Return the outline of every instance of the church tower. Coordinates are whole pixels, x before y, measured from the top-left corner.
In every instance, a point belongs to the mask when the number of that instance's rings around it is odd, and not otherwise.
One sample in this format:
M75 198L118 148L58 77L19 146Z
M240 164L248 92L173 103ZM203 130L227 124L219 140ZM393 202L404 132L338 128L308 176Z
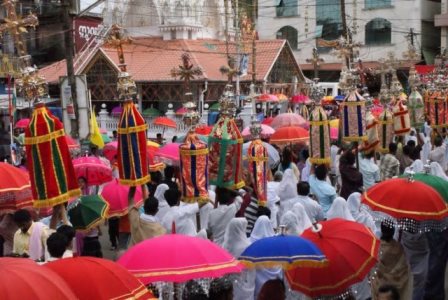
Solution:
M216 39L225 40L226 17L226 13L225 5L228 4L227 15L227 22L229 29L229 35L233 36L234 12L229 0L124 0L120 1L112 0L106 0L104 12L103 11L105 25L118 24L122 26L126 29L130 36L137 37L161 37L165 40L182 39L196 40L197 39Z

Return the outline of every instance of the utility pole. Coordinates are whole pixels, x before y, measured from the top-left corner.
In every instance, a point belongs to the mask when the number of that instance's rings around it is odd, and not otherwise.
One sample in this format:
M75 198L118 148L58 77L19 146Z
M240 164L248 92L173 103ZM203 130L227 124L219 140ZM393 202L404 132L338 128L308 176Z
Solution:
M240 29L239 8L239 1L235 0L235 21L236 27L235 25L236 50L237 53L236 58L237 61L236 66L237 71L236 78L236 87L235 91L236 101L238 107L241 107L240 98L240 66L241 62L240 47Z
M252 4L253 4L252 15L253 30L252 49L252 82L255 86L256 82L256 42L257 36L256 25L256 21L257 7L255 3L257 3L257 1L253 1Z
M347 24L346 13L345 8L346 10L345 1L346 0L340 0L341 18L343 33L344 38L347 40L348 44L351 44L352 42L351 35L348 28ZM346 57L346 62L347 68L350 68L350 62L353 61L353 52L352 48L349 49L350 53L349 57Z
M71 136L75 138L79 138L79 127L78 120L79 116L77 98L76 79L74 70L73 57L74 56L73 52L74 48L73 37L73 32L72 21L69 13L71 6L71 2L76 0L62 0L63 19L64 41L66 54L66 58L67 72L68 82L70 86L71 93L71 97L73 105L75 115L75 119L71 119Z
M224 5L225 3L225 33L226 49L226 53L227 59L228 61L230 57L229 52L229 42L228 40L229 36L228 32L229 28L228 21L228 16L229 12L228 10L229 0L225 0Z

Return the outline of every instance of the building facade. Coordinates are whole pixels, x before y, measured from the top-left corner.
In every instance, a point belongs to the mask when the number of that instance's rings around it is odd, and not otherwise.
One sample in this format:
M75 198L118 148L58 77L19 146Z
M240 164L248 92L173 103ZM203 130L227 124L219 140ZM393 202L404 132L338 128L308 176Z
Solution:
M394 52L397 58L401 58L403 53L407 48L407 41L412 28L414 44L420 52L424 62L432 64L435 54L439 52L440 29L434 26L434 15L441 12L441 1L417 0L352 0L347 2L345 8L347 24L354 41L361 43L360 58L369 66L374 66L376 61L386 57L388 52ZM259 1L257 27L260 38L270 39L275 38L284 38L288 40L300 65L307 75L311 74L312 65L305 60L312 57L312 49L317 46L320 56L326 61L320 66L324 77L327 71L340 71L339 59L332 53L330 48L321 47L317 39L330 40L338 39L342 34L342 25L340 0L316 0L312 1L298 0L270 0L268 1ZM330 81L336 81L337 77L333 76Z

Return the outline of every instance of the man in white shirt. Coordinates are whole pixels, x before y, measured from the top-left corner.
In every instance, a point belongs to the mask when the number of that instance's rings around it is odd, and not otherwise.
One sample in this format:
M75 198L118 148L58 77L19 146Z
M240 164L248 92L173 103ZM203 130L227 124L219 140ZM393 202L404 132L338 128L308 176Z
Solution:
M170 206L169 210L166 213L162 220L162 225L168 233L173 233L173 228L175 233L187 235L192 236L197 236L196 227L191 217L199 212L199 204L197 203L180 206L180 202L181 194L179 190L175 189L168 189L164 195L166 200Z
M223 188L216 188L216 196L219 206L210 212L208 222L207 228L211 231L213 237L213 241L218 245L222 246L224 242L224 234L227 226L234 217L239 210L243 201L241 197L239 196L233 191Z
M362 175L363 181L363 187L365 190L369 188L375 184L376 183L380 181L380 173L378 165L375 163L374 158L374 151L372 151L368 153L364 153L363 155L359 154L359 170Z
M299 182L297 185L297 190L298 194L297 201L298 203L302 204L305 209L305 211L311 221L314 222L324 220L324 216L323 212L322 207L318 202L312 199L308 196L310 193L310 186L308 182Z
M438 162L442 167L444 171L446 170L445 151L446 153L445 143L444 145L443 140L440 136L436 136L434 140L434 144L435 148L429 153L428 159L432 162Z

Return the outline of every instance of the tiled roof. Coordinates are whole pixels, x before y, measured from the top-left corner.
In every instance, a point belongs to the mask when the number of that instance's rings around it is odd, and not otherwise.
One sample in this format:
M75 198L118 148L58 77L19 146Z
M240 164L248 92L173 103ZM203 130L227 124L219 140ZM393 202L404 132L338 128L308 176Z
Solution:
M228 78L219 71L220 67L227 65L226 54L226 44L224 41L210 40L178 40L164 41L160 38L136 38L131 45L124 45L124 52L127 69L136 82L155 81L176 81L170 74L170 69L178 67L181 63L181 55L185 52L189 52L192 58L193 64L202 68L204 74L201 78L205 78L211 81L226 81ZM257 72L257 80L261 81L266 79L271 68L281 50L286 44L284 40L257 40L256 45L257 53L256 58ZM59 76L66 75L65 60L40 69L40 74L45 77L48 82L55 83L59 81ZM101 46L102 52L116 65L118 65L118 57L115 49L107 46ZM251 73L252 68L251 63L252 59L250 57L249 62L249 74L239 79L243 81L247 81L251 80ZM236 53L234 44L229 42L229 54L235 54Z

